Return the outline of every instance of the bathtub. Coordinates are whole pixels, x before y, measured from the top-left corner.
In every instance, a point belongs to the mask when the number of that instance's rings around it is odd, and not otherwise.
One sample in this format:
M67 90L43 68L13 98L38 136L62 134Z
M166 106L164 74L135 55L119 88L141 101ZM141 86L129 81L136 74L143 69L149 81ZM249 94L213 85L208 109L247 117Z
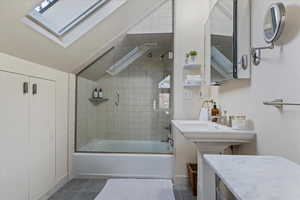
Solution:
M87 144L82 146L77 150L80 152L93 152L114 153L123 153L121 152L130 153L163 153L163 154L167 153L169 154L173 152L172 148L169 143L165 142L157 141L147 141L127 140L93 140Z
M139 178L162 178L169 179L173 177L174 158L170 144L158 141L131 141L121 140L123 141L115 140L95 140L79 148L79 152L73 154L73 158L74 176L80 178L84 177L101 178L120 177ZM90 152L110 152L108 153L88 153ZM118 152L128 152L126 153L116 153Z

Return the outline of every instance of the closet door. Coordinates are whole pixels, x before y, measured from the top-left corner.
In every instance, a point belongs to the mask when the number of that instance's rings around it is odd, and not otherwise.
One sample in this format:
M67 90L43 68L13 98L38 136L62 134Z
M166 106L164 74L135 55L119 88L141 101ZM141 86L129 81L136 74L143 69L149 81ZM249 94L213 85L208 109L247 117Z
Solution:
M54 154L55 150L54 146L55 136L55 82L47 80L34 78L30 78L30 86L31 90L30 101L30 154L31 161L30 165L30 199L35 200L39 199L49 191L53 185L55 174L55 163Z
M29 93L26 91L29 81L28 77L12 73L0 71L0 93L1 91L0 100L0 140L0 200L28 200L29 195L28 159L30 156L28 151L29 133L28 121L29 112L28 108L29 104Z

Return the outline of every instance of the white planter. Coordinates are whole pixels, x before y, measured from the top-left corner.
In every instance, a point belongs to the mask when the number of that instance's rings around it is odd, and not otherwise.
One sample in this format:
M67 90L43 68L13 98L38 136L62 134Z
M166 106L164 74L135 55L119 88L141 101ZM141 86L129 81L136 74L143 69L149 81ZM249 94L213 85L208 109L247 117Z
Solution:
M193 65L196 61L196 57L198 56L190 56L190 60Z

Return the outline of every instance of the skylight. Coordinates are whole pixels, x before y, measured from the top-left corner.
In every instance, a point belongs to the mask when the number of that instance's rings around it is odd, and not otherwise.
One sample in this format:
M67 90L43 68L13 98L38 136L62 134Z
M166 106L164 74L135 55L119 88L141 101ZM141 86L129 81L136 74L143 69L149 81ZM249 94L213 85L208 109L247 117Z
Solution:
M38 6L34 9L28 15L29 18L38 23L52 33L58 36L60 36L64 34L74 27L83 20L104 4L110 0L65 0L61 1L55 0L45 0Z
M128 1L126 0L44 0L34 8L24 17L22 21L33 29L51 39L64 47L68 46L78 39L84 34L86 33L104 19L111 14L118 8Z
M106 72L112 76L116 75L127 68L128 67L135 61L145 54L149 49L148 47L142 46L141 47L137 47L132 50L126 55L110 67Z

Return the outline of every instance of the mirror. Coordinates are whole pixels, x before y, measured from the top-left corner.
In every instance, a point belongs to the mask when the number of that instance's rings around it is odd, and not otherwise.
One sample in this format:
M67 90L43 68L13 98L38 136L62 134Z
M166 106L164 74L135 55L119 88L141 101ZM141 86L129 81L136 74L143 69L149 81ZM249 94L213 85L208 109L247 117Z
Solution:
M284 3L274 3L276 4L272 4L268 10L267 10L264 21L264 33L265 41L268 43L272 43L276 41L280 36L284 27L285 23L285 16L286 16L285 12L285 8L283 4Z
M211 11L209 19L210 39L210 47L211 83L216 84L222 82L226 80L233 80L236 76L237 57L236 36L236 12L236 1L230 0L219 0L215 5Z
M211 7L209 16L205 26L205 66L207 79L205 80L212 85L219 85L224 83L228 80L245 79L249 79L251 74L250 71L251 59L249 59L251 54L251 17L250 0L216 0L215 3Z
M275 3L270 6L266 13L263 26L264 38L267 43L268 43L272 45L261 47L256 47L252 48L252 60L253 64L257 66L260 64L261 60L261 50L272 49L274 49L274 43L278 40L281 35L285 25L286 18L286 14L285 7L283 3Z

